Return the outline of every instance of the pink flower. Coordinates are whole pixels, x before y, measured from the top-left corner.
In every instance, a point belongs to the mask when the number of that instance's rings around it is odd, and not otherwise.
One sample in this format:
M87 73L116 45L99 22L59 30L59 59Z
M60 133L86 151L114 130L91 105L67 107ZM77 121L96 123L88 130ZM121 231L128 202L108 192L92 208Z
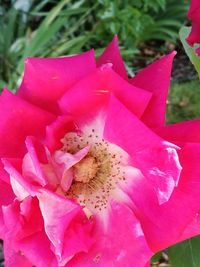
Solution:
M188 17L192 22L192 28L190 33L186 40L187 41L189 45L193 46L195 43L200 44L200 4L199 0L191 0L190 8L188 12ZM200 48L199 48L197 49L196 50L197 54L200 55Z
M0 97L2 116L0 123L0 155L2 160L0 187L1 200L0 221L0 238L4 240L4 247L6 267L22 266L53 267L61 266L70 267L119 267L148 266L149 259L153 253L183 239L199 233L199 167L200 148L199 121L165 126L165 106L174 52L163 57L129 80L118 49L116 36L96 63L92 50L77 56L58 58L27 58L23 80L16 96L5 89Z

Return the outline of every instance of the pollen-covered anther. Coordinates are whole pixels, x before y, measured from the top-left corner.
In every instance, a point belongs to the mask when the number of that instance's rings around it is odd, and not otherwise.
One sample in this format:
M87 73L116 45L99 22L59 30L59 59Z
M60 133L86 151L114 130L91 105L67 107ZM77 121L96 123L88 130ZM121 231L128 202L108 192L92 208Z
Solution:
M90 156L83 158L79 163L77 163L74 167L74 181L78 182L87 183L92 179L94 179L97 173L98 169L98 165L94 157Z

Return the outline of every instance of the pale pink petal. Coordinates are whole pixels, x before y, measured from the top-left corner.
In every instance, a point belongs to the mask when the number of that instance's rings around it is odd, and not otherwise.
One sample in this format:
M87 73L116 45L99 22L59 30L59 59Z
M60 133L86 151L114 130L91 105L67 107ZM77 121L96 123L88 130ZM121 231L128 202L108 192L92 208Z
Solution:
M62 188L65 192L67 192L71 185L73 178L73 173L69 172L70 168L77 163L83 159L88 153L90 149L90 146L86 146L86 147L78 151L77 153L73 154L68 153L60 150L55 152L54 156L53 163L55 170L55 171L61 179L60 184Z
M97 61L97 66L99 67L104 64L108 63L112 63L113 64L113 68L115 71L116 72L125 79L127 79L127 75L124 63L122 58L120 52L118 45L118 39L116 35L115 35L112 41L107 47Z
M25 152L25 146L24 141L27 135L35 135L39 137L39 138L43 138L45 134L45 127L53 121L54 117L53 115L25 101L14 95L10 91L4 90L0 97L1 116L0 125L0 137L1 141L0 146L0 157L13 157L22 156Z
M120 99L123 104L135 114L139 117L142 115L148 104L151 97L151 93L147 92L132 85L123 79L113 71L110 65L105 65L100 68L94 73L90 75L77 84L65 93L59 102L60 107L63 113L67 113L72 115L80 120L80 117L87 116L93 117L102 109L106 106L109 100L110 93L113 93L116 97Z
M37 191L37 186L33 184L31 184L31 181L22 176L22 170L21 168L22 164L22 160L18 159L2 159L2 161L4 165L5 170L7 171L10 176L10 180L13 191L19 200L23 200L25 198L29 195L30 195L34 196Z
M140 169L145 176L153 185L158 197L159 203L161 204L168 201L174 189L178 184L181 168L175 146L172 144L166 142L149 129L135 116L131 113L113 96L111 99L105 126L104 133L105 138L111 142L118 145L126 151L131 157L132 162L134 166Z
M147 244L139 222L130 208L121 203L118 203L114 201L111 201L111 205L109 211L108 217L106 221L106 226L101 223L97 228L95 232L95 243L88 253L83 253L76 256L66 267L81 267L83 266L92 267L96 266L103 267L107 266L112 267L123 267L121 266L131 267L135 266L140 267L144 267L147 262L150 258L152 254Z
M96 69L96 65L94 57L94 52L93 50L79 55L74 56L58 58L27 58L25 62L25 71L23 80L17 94L21 97L38 106L50 111L58 112L58 107L56 102L62 95L67 90L75 83L85 76L92 72Z
M166 102L167 96L170 83L170 79L173 59L176 53L177 52L173 52L169 54L154 62L141 71L135 76L132 78L131 83L135 86L149 91L153 94L150 102L142 118L142 119L148 126L153 127L161 126L165 124Z
M38 194L38 198L40 203L40 207L44 220L45 230L48 237L52 243L54 247L55 253L59 262L66 262L78 252L80 248L76 246L76 242L74 243L72 237L72 243L65 241L65 236L70 234L70 223L72 227L78 217L82 217L82 227L89 222L83 214L81 207L77 204L66 198L57 195L49 191L41 190ZM72 245L72 247L70 250L72 254L70 256L67 252L67 248ZM88 233L85 231L83 239L88 240ZM67 247L64 247L66 242ZM86 241L85 245L88 243Z

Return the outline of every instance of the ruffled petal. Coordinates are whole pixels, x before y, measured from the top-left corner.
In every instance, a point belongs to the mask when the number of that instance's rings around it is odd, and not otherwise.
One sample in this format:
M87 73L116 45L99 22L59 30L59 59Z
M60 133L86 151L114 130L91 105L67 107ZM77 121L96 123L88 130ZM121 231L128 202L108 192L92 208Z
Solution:
M106 225L102 223L96 226L97 228L95 231L95 243L88 253L83 253L78 255L65 267L81 267L83 266L92 267L96 266L103 267L107 266L112 267L120 267L124 266L129 267L133 267L133 265L139 267L144 267L149 260L152 254L147 244L139 222L130 208L121 203L117 203L116 201L112 200L110 204L109 214L106 221Z
M97 66L99 67L107 63L112 63L114 71L116 72L125 79L127 79L127 74L126 72L125 65L121 56L120 51L118 45L118 39L116 35L115 35L112 41L107 47L97 61Z
M87 250L90 242L91 238L87 231L81 231L80 227L84 229L87 225L89 223L82 210L80 206L70 200L66 198L61 197L51 192L45 190L41 190L38 194L38 198L40 203L40 208L43 216L45 228L46 233L48 237L53 245L58 262L63 266L63 263L67 263L76 253ZM80 244L77 244L78 240L77 233L80 233Z
M130 187L125 189L126 192L136 205L135 211L140 221L149 245L155 252L163 249L186 238L197 234L199 205L200 199L200 183L199 179L200 173L199 167L200 155L200 144L191 144L187 143L179 152L180 161L183 168L180 179L179 186L176 187L170 199L162 205L158 204L156 196L151 184L147 183L143 177L138 175L134 177L134 181Z
M21 85L17 93L21 97L38 106L50 111L57 113L58 111L57 100L74 84L82 78L92 72L96 69L96 65L94 57L94 51L93 50L74 56L58 58L30 58L26 59L25 64L25 71L23 80Z
M178 184L181 169L175 145L166 142L150 130L135 116L131 113L113 96L110 101L104 132L104 137L111 142L118 145L130 155L134 166L140 169L145 176L153 185L158 197L159 203L161 204L168 201L174 189Z
M135 76L132 78L131 83L135 86L149 91L153 94L148 106L142 118L142 119L148 126L152 127L156 127L161 126L165 124L166 102L170 80L173 59L177 52L173 52L169 54L164 56L160 59L154 62L141 71Z
M15 251L17 255L22 254L31 261L33 265L40 267L47 266L52 266L51 263L55 261L55 257L53 253L50 248L50 242L47 237L44 231L44 225L37 199L32 197L28 197L22 201L24 202L15 201L14 203L3 208L4 219L6 227L5 235L5 239L6 243L9 240L10 247ZM7 260L9 260L9 255L8 258L5 254ZM15 266L14 264L9 267Z
M1 116L0 125L0 137L1 141L0 146L0 157L15 157L22 156L25 152L25 146L24 142L25 138L29 135L35 135L39 137L39 138L43 138L45 134L45 129L46 125L50 124L54 119L53 115L23 100L6 90L4 90L0 97Z

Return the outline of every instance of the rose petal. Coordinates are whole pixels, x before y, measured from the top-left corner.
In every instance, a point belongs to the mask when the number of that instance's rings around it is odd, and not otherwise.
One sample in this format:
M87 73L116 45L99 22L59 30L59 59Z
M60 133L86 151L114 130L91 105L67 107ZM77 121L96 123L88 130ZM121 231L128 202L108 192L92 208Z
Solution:
M99 58L97 61L97 66L99 67L107 63L112 63L114 71L116 72L125 79L127 79L127 75L124 63L122 58L120 52L118 45L118 40L117 35L115 35L112 41L106 48L103 53Z
M141 71L135 76L132 78L131 83L135 86L149 91L153 94L148 106L142 118L142 119L148 126L153 127L161 126L165 124L166 102L167 96L170 83L170 79L173 59L176 54L175 50L174 52L164 56L158 60L154 62Z
M111 142L118 145L126 151L131 156L133 164L142 171L145 176L153 185L158 197L159 203L161 204L168 201L174 189L178 184L181 168L176 151L175 146L164 141L150 130L135 116L131 113L112 95L107 115L104 132L104 137Z
M26 59L25 64L25 71L23 80L21 85L17 93L21 97L38 106L50 111L57 113L58 109L56 102L70 87L82 78L88 74L94 71L96 67L94 56L94 51L93 50L74 56L58 58L30 58Z

